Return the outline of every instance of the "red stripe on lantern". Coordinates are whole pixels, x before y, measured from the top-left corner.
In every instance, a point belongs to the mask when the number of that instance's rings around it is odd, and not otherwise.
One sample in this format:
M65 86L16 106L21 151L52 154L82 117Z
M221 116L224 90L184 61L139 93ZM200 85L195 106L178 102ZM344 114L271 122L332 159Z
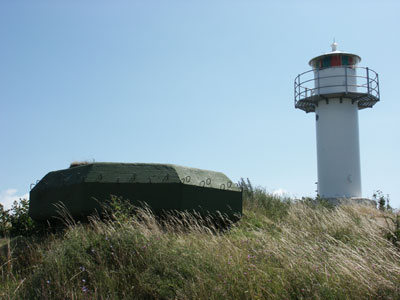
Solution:
M334 55L333 57L332 55L331 64L332 67L341 66L341 60L339 55Z

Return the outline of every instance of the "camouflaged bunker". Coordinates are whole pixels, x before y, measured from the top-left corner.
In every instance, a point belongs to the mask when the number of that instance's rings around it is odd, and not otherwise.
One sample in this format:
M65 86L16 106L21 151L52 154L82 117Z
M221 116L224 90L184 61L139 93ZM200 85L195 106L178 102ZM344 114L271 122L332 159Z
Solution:
M58 215L57 203L63 203L73 218L82 219L97 211L102 211L102 205L114 195L125 199L129 199L132 204L140 206L145 202L155 214L159 215L166 211L195 211L203 215L216 215L221 214L233 220L237 220L242 213L242 193L236 184L232 183L224 173L166 164L124 163L92 163L74 166L67 169L50 172L30 190L30 201L29 214L34 220L41 221L50 220Z

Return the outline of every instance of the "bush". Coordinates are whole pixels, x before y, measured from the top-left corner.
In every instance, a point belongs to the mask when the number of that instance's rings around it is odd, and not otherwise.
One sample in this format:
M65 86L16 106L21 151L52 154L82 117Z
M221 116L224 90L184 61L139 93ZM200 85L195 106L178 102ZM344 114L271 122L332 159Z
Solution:
M28 215L29 205L29 199L20 199L19 202L15 200L11 209L10 218L11 227L10 230L10 236L15 236L19 235L26 236L31 235L37 232L37 225L35 221Z
M374 201L378 204L378 209L382 211L389 210L390 210L391 212L392 208L389 203L389 195L384 196L383 192L380 190L378 190L374 192L372 198L373 196Z
M18 236L30 236L37 233L42 232L43 226L36 222L28 215L29 205L29 199L19 199L19 201L14 201L14 202L10 210L4 210L4 206L0 205L0 236L4 237L7 236L13 237Z
M0 237L3 237L8 236L9 231L11 226L9 218L10 218L9 213L9 211L4 209L4 207L1 203L0 206Z

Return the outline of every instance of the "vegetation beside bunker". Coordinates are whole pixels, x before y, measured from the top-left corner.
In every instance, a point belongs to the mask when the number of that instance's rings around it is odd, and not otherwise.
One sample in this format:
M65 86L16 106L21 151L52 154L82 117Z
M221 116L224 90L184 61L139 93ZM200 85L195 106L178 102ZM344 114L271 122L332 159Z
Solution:
M400 263L400 253L396 245L386 238L387 228L379 221L385 216L396 216L393 212L358 206L327 207L324 203L318 204L308 199L295 203L269 195L263 188L253 187L249 181L242 181L244 193L244 217L226 232L214 231L188 214L161 224L149 210L140 210L132 216L129 211L133 208L115 198L114 209L107 222L92 217L90 224L71 223L62 234L50 234L38 241L27 241L29 247L23 246L23 255L18 256L18 247L13 248L9 256L2 256L0 272L0 298L15 299L229 299L303 299L309 298L324 299L399 299Z

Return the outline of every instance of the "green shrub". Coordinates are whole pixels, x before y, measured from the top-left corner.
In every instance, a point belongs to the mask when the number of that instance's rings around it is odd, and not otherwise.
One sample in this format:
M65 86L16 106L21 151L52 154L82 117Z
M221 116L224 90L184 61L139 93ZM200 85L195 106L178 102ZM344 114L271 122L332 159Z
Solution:
M15 236L19 235L26 236L30 235L36 232L36 224L33 219L32 220L28 214L29 206L29 200L25 199L21 199L18 201L14 201L13 205L10 211L10 224L11 222L10 235Z
M390 210L391 212L392 208L389 203L389 195L387 195L385 196L381 190L378 190L374 192L372 197L377 204L378 205L378 209L382 211L389 210Z
M1 203L0 206L0 237L4 237L8 236L11 224L10 225L10 220L9 211L4 209L4 207Z
M8 236L12 237L21 236L29 236L40 233L44 230L45 226L36 222L28 215L29 205L29 199L19 199L19 201L14 201L14 202L10 210L4 210L4 206L0 205L0 236L4 237Z

